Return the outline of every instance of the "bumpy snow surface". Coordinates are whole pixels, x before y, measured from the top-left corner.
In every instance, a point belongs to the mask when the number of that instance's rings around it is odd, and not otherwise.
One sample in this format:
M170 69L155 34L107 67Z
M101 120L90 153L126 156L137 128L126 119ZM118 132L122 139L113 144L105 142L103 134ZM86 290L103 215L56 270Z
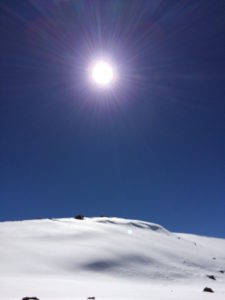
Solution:
M175 299L179 300L225 299L225 240L192 235L171 233L161 226L156 224L141 221L112 218L87 218L81 220L71 219L49 219L0 223L0 300L15 300L27 296L35 296L42 300L70 300L87 299L87 297L94 297L98 300L133 300ZM209 287L213 289L214 293L203 292L204 287ZM211 279L206 275L214 275L215 279Z

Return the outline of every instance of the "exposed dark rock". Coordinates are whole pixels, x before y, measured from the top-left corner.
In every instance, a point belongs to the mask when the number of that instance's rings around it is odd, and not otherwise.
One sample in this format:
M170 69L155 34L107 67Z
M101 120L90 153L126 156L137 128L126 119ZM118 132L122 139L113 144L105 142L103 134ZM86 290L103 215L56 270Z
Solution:
M25 297L23 298L21 299L23 300L40 300L36 297Z
M216 257L211 258L214 260L216 260Z
M208 278L213 280L217 280L216 279L214 275L207 275Z
M224 270L223 270L218 271L222 274L224 274L225 272Z
M95 297L89 297L86 299L95 300Z
M203 292L207 292L214 293L214 292L211 288L207 287L206 286L203 290Z
M84 216L82 215L76 215L74 218L79 220L83 220L84 218Z

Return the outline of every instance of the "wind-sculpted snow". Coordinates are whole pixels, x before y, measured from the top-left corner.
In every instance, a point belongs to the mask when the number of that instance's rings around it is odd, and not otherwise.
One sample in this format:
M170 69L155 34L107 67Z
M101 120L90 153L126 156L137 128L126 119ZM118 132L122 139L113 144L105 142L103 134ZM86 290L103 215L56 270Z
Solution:
M125 226L135 227L143 229L148 229L154 231L158 231L163 232L168 234L169 233L166 229L161 226L157 224L146 222L134 220L128 220L116 218L102 218L100 219L96 218L97 220L97 222L107 224L112 224L116 225Z
M215 290L214 299L225 299L225 274L221 271L225 270L225 240L184 234L171 233L160 225L141 221L101 217L103 218L86 218L82 221L71 218L65 219L51 219L27 221L7 222L0 223L0 300L20 299L30 293L41 298L56 297L60 299L85 299L94 293L102 299L130 299L151 299L147 296L150 292L155 295L153 299L185 299L181 292L185 290L190 299L205 299L206 295L202 291L205 286L209 285ZM212 280L208 275L213 275L216 280Z

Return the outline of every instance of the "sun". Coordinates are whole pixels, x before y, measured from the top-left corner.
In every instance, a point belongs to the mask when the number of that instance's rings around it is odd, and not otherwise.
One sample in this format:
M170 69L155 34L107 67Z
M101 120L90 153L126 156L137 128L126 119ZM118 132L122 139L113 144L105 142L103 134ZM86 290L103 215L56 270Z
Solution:
M92 72L92 79L96 85L104 87L110 86L111 85L113 81L115 76L113 68L108 62L104 61L98 61L93 65Z

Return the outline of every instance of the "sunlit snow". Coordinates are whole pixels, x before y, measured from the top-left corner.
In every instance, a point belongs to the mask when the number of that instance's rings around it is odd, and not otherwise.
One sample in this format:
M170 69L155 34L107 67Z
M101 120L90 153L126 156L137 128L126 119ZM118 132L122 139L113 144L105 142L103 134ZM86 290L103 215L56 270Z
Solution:
M192 300L211 299L225 299L225 269L225 240L184 234L175 234L156 224L141 221L112 218L87 218L83 220L69 219L50 219L14 222L0 222L0 300L18 300L26 296L36 296L41 300L60 299L67 300L86 299L93 296L97 299L107 300L176 299ZM211 287L216 293L210 294L202 291L205 286ZM206 275L214 275L216 280L209 279Z

